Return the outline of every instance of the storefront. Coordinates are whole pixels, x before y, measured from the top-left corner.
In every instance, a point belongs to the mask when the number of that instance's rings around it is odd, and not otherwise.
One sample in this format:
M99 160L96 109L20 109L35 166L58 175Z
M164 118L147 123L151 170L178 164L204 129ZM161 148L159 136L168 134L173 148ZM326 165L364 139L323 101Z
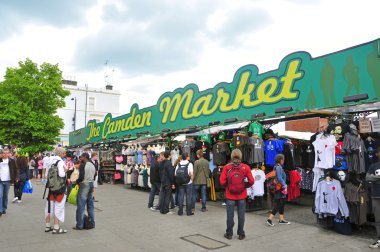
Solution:
M380 40L376 40L321 57L313 58L306 52L297 52L284 57L277 70L259 74L256 65L246 65L237 70L231 83L220 83L213 88L201 91L193 84L162 94L155 106L141 109L135 103L131 108L130 113L114 118L111 114L107 115L102 123L88 122L87 127L70 133L70 146L75 148L86 145L114 152L107 156L107 167L114 166L117 173L123 173L115 176L128 184L143 188L149 188L149 167L154 155L166 149L172 152L173 163L182 151L190 152L191 160L195 161L195 150L202 149L209 160L214 180L213 186L210 190L211 199L216 200L222 198L218 193L224 190L218 186L218 174L229 159L229 154L232 148L242 149L244 162L252 167L252 172L262 175L262 167L267 172L273 168L273 154L284 153L286 157L285 168L288 172L290 178L300 176L301 180L296 185L295 192L288 200L295 200L303 190L318 191L318 182L328 177L335 180L342 187L348 187L353 191L359 187L367 192L368 188L364 186L365 173L370 163L375 161L369 147L373 148L379 139L379 119L366 117L380 109ZM268 131L275 123L316 117L325 118L329 126L316 128L311 139L298 139L294 136L280 137ZM264 196L264 183L256 196L254 190L249 191L251 197ZM347 199L350 210L360 207L365 203L351 202ZM353 223L360 225L364 223L352 215ZM348 141L352 135L360 136L355 138L355 145ZM180 135L186 135L184 140L175 139ZM319 148L328 144L328 151Z

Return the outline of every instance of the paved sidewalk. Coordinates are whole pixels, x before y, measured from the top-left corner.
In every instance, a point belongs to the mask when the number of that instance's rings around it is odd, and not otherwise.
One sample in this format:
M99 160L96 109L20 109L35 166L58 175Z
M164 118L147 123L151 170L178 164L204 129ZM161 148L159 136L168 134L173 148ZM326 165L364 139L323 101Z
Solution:
M85 231L76 231L71 229L75 224L75 207L69 204L66 208L66 220L62 227L68 228L68 234L54 235L44 232L44 200L42 200L43 188L41 184L35 183L35 192L31 195L24 195L22 204L15 204L9 203L7 214L0 217L0 252L25 251L29 252L40 251L108 251L206 251L212 247L220 247L218 251L319 251L373 251L367 247L374 240L355 236L344 236L315 226L302 224L293 222L292 225L269 227L265 224L265 217L259 214L247 213L245 227L246 239L242 241L237 239L236 233L232 240L226 240L223 236L226 226L226 219L225 208L210 203L207 212L201 213L199 202L196 206L195 216L162 215L158 212L152 211L147 208L148 193L131 189L123 185L112 185L106 184L99 186L97 193L98 202L95 206L96 229ZM13 187L11 187L9 198L13 199ZM237 224L237 219L234 231L236 232Z

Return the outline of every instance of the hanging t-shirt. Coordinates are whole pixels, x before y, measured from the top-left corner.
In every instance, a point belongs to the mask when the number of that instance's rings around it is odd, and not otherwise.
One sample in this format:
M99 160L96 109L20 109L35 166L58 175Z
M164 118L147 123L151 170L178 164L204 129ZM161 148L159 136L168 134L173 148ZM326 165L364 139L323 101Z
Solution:
M264 141L260 138L254 138L253 141L253 163L264 163Z
M179 157L179 150L176 148L172 150L171 153L171 158L172 164L174 167L175 163Z
M195 146L195 141L191 139L187 139L183 141L182 146L182 153L186 152L187 153L188 153L190 157L190 161L194 163L196 159L196 155L194 150Z
M342 153L342 149L343 141L337 141L337 145L335 147L335 153L336 155L340 155Z
M294 152L294 145L291 143L285 143L284 146L284 153L283 153L285 157L284 164L284 169L288 170L295 169Z
M342 141L344 137L344 136L348 131L349 133L349 125L346 123L342 123L338 124L330 124L328 127L327 133L334 135L336 137L336 141Z
M252 135L256 135L261 138L262 138L263 134L265 133L265 129L264 128L261 124L256 122L252 122L249 127L248 132L252 133Z
M275 162L274 160L276 155L282 153L283 150L282 141L278 140L268 140L263 144L265 145L264 149L265 155L265 164L267 165L274 166Z
M366 139L364 143L367 151L366 154L366 159L368 164L370 165L377 162L378 160L377 156L375 155L376 153L377 144L374 140L370 139L371 140Z
M208 160L209 161L210 161L210 157L211 145L209 142L203 141L197 141L195 144L195 153L196 151L201 149L203 152L204 158Z
M212 150L213 156L213 163L217 165L223 165L227 164L228 158L228 157L230 154L230 150L229 145L223 142L219 142L214 145Z
M332 168L335 164L335 147L337 143L336 140L335 136L331 135L319 134L313 144L315 151L315 167L326 169L328 169Z
M342 155L336 155L335 160L335 164L333 168L335 170L347 170L348 168L347 164L346 157Z
M264 191L265 173L260 169L254 169L251 171L255 182L252 186L252 192L254 196L262 196L264 195Z

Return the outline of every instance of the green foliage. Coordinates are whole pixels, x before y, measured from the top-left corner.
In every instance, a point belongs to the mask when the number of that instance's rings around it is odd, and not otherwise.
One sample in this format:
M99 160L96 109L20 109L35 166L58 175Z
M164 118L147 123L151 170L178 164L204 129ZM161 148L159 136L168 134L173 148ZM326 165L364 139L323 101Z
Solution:
M0 83L0 143L16 144L30 154L52 149L51 145L56 144L60 131L64 126L63 120L56 114L57 109L65 106L64 98L70 94L70 92L62 88L62 74L57 65L52 65L44 62L40 67L27 58L24 62L19 61L19 68L7 68L4 81Z

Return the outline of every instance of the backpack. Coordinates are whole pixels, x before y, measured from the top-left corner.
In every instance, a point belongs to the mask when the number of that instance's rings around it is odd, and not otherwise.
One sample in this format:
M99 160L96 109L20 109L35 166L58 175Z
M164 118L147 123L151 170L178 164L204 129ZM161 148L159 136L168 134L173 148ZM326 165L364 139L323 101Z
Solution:
M50 193L56 195L64 193L66 189L66 179L65 177L61 178L58 173L58 163L62 160L58 160L57 162L51 165L48 171L46 188L48 188Z
M270 193L274 194L277 191L281 189L281 185L279 182L278 184L276 171L274 168L274 170L266 174L267 189L268 189Z
M238 195L244 192L244 190L246 190L244 182L244 179L245 175L241 167L241 163L237 166L233 165L232 168L229 169L227 173L227 182L228 188L230 193L234 195Z
M187 165L183 165L179 164L176 173L175 180L178 185L188 184L190 181L190 177L188 173L188 167L190 163L185 164Z

